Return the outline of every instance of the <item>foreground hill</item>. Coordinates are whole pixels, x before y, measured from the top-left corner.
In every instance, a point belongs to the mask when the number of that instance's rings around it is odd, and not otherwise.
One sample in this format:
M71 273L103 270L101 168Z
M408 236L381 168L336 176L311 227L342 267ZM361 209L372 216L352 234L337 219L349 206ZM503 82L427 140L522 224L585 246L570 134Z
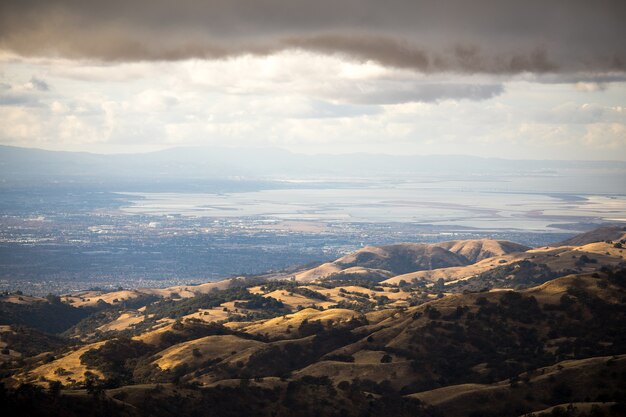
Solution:
M615 241L619 242L621 240L626 239L626 226L620 225L615 225L600 228L578 235L564 241L555 244L554 246L580 246L603 241Z
M68 309L71 320L64 322L62 334L50 335L8 322L0 331L2 379L8 391L0 391L3 415L108 415L143 416L216 415L301 416L309 415L486 416L519 416L531 412L557 413L574 402L578 415L625 415L626 371L626 268L624 248L616 242L605 239L592 243L531 249L508 242L485 240L368 247L325 265L330 274L320 274L320 268L304 269L294 274L234 279L200 286L181 286L169 289L82 293L44 299L5 294L3 301L16 321L18 308L35 310L39 318L47 312Z
M229 327L189 320L176 323L156 339L116 337L61 353L55 359L14 375L12 383L29 381L46 386L50 380L74 387L96 384L117 388L104 392L126 411L146 406L133 400L136 384L177 383L181 388L199 386L198 401L206 401L205 394L227 391L234 400L250 394L281 403L278 408L270 408L258 414L299 415L297 410L306 404L325 416L353 396L368 395L402 398L402 402L415 415L429 415L439 409L446 415L468 416L485 409L485 398L490 400L488 408L503 416L544 409L571 401L579 402L620 401L616 394L623 385L626 345L626 272L565 276L523 291L499 291L453 295L410 308L360 314L332 309L321 315L318 310L306 309L286 317ZM583 387L606 372L608 362L612 364L604 382L590 391Z
M525 414L530 407L536 412L550 412L559 405L563 410L572 409L569 404L575 404L576 409L590 413L593 409L596 415L613 415L623 413L624 409L618 410L617 404L606 392L600 381L615 379L626 372L626 355L614 355L562 361L553 365L522 373L516 377L490 384L467 384L453 385L409 395L414 398L437 407L445 415L464 415L469 408L477 414L492 415L499 413L506 414L509 407L517 408L519 414ZM547 403L556 404L545 409L540 408ZM500 409L493 408L494 402L500 403ZM588 399L579 402L574 399ZM614 382L623 384L623 380Z
M377 247L369 246L331 262L309 270L302 271L294 275L295 280L299 282L308 282L320 279L329 278L336 279L347 276L359 276L376 281L411 272L469 265L486 258L517 252L523 252L531 248L511 242L486 239L476 240L452 241L432 244L424 243L406 243Z
M530 249L529 247L508 241L488 239L481 239L477 240L460 240L444 242L435 244L437 246L464 257L470 263L474 263L484 259L507 254L519 252L524 252Z
M396 285L399 279L394 278L402 274L425 270L437 270L452 266L467 266L487 258L526 251L528 247L511 242L486 239L479 240L453 241L432 244L416 243L407 243L378 247L367 247L329 263L310 269L305 269L287 274L270 274L260 280L294 278L297 282L308 283L331 277L335 280L361 278L377 282L383 281ZM177 286L161 289L148 288L128 290L124 289L116 291L84 291L61 295L61 301L71 307L101 309L110 306L125 309L137 309L158 299L183 299L240 286L259 281L260 279L239 277L205 284ZM23 323L53 332L63 331L84 317L79 314L63 314L67 320L55 321L62 324L50 326L46 324L48 320L39 320L31 310L37 309L14 304L26 304L40 307L44 317L54 314L45 299L29 297L21 295L13 295L0 298L0 302L13 304L0 304L0 308L5 305L4 312L0 311L0 324ZM70 308L69 313L79 313ZM310 304L306 299L303 305Z
M424 281L429 282L434 282L440 279L447 283L456 284L457 287L471 286L475 289L490 288L494 286L509 288L513 285L537 284L570 273L591 272L603 266L615 266L623 263L626 258L626 252L621 248L617 248L613 242L603 242L579 246L569 246L547 247L532 249L522 252L512 253L488 258L470 265L413 272L396 276L386 279L383 283L398 285L403 282L407 283ZM501 281L508 281L510 285ZM458 281L467 281L462 284Z

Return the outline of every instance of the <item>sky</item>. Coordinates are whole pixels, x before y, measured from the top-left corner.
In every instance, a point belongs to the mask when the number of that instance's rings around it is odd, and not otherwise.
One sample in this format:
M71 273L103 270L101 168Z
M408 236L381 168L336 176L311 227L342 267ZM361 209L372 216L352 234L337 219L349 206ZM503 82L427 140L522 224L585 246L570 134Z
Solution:
M276 147L302 153L460 154L517 159L626 159L626 3L622 0L516 0L316 0L106 0L4 0L0 6L0 144L58 150L110 153L140 152L183 146Z

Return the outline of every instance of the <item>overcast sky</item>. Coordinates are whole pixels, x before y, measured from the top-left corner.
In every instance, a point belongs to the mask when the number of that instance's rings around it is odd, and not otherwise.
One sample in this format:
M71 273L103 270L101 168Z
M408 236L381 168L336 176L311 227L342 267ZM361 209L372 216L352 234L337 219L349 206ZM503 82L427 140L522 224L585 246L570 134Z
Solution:
M106 0L10 0L0 3L0 144L51 149L102 152L132 152L193 145L280 147L297 152L318 153L466 154L510 158L555 159L626 159L626 2L622 0L517 0L304 0Z

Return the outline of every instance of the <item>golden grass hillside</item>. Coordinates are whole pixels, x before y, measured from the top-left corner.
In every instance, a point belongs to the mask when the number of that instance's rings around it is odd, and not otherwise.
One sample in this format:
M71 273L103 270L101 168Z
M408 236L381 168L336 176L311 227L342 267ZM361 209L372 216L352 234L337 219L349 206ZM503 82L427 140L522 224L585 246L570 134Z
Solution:
M120 331L128 329L133 326L144 321L144 315L138 312L129 311L123 313L116 319L97 328L99 330L104 332L109 331Z
M362 314L352 310L342 309L332 309L320 311L312 308L307 308L300 311L280 317L251 324L238 328L248 333L267 335L271 339L296 337L298 336L297 329L301 326L304 321L318 321L335 326L339 327L346 324L354 319L361 319L365 317Z
M125 301L132 300L145 296L155 296L163 298L187 298L199 294L205 294L216 289L224 289L229 288L233 281L232 279L222 280L222 281L186 286L177 286L159 289L160 288L148 288L129 290L109 291L111 292L99 291L80 291L60 296L63 301L76 307L96 306L99 301L114 305L119 304Z
M84 384L85 380L85 372L89 371L100 379L104 379L104 375L98 370L89 368L81 363L80 357L89 350L102 346L105 342L96 342L98 343L89 344L68 352L60 357L17 376L19 381L45 385L50 381L57 381L65 385L79 384L78 385Z
M462 240L437 243L436 245L457 254L461 255L465 258L474 263L485 259L517 252L524 252L530 249L529 247L508 241L488 239L478 239L476 240Z
M464 266L484 259L509 253L527 251L528 247L511 242L486 239L476 240L452 241L433 244L419 243L404 243L379 247L369 246L330 262L326 263L314 268L298 272L293 275L296 281L306 283L335 276L355 275L367 277L381 281L394 275L411 272L457 266Z
M222 336L209 336L175 345L167 349L156 354L158 358L155 363L160 369L165 370L172 369L183 364L193 367L209 360L224 359L228 357L250 348L262 345L262 343L254 340L244 339L230 335Z
M382 282L397 285L403 281L407 283L423 280L433 282L442 279L446 282L453 282L470 279L499 267L526 260L539 265L544 265L550 270L556 273L567 271L587 272L596 270L601 266L615 266L624 261L624 254L616 250L610 251L605 244L594 244L590 247L594 250L587 250L583 247L546 247L531 249L527 251L489 258L467 266L444 268L425 271L418 271L393 277ZM589 261L581 262L582 255L586 257Z

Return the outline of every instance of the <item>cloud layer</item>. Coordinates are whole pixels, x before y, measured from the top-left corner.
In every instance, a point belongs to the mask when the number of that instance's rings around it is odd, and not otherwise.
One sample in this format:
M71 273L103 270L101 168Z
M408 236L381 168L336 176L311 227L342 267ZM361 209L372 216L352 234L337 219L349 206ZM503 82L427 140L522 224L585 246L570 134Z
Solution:
M0 5L0 143L53 149L122 152L194 145L284 147L296 152L453 153L538 159L626 159L626 42L626 0L340 0L21 0L5 0Z
M626 159L626 83L608 78L604 88L583 88L571 83L535 82L535 76L502 77L490 75L423 75L370 63L359 64L331 56L300 52L284 52L265 57L246 56L225 60L190 60L178 62L145 62L98 65L68 60L23 58L3 66L3 80L0 84L0 144L96 152L123 152L152 150L175 146L282 147L296 152L325 153L363 152L382 153L445 153L537 159Z
M446 72L510 74L521 73L622 72L626 70L626 3L622 0L525 0L453 0L444 2L432 0L316 0L177 0L109 0L105 2L90 0L7 0L0 7L0 48L26 56L55 56L96 59L106 61L177 60L192 58L221 58L244 54L266 55L289 49L301 49L333 55L338 54L362 61L372 60L388 66L428 73Z

